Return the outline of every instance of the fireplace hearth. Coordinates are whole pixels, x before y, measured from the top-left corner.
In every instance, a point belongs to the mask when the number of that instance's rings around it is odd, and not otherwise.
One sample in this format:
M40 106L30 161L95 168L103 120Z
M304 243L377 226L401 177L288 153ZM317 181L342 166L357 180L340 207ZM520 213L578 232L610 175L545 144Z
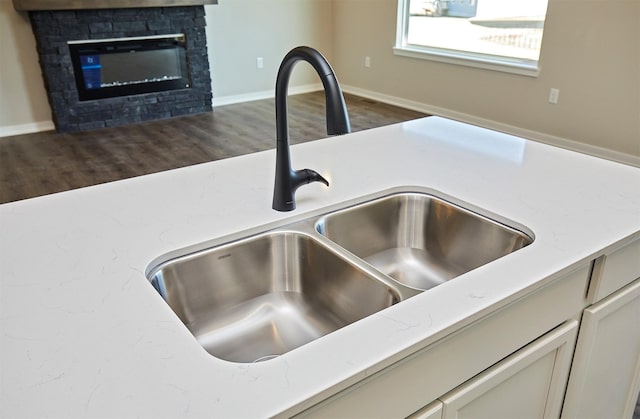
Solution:
M30 17L37 44L41 67L55 126L59 132L79 131L130 124L150 120L211 111L211 84L205 31L204 6L194 6L130 8L114 9L29 11Z

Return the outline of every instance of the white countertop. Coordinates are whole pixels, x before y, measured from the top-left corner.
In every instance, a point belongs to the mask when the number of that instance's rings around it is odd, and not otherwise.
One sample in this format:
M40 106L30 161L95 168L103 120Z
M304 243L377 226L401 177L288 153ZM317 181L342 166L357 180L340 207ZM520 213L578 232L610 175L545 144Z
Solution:
M120 418L125 417L264 417L283 412L294 413L361 379L471 321L543 285L622 242L640 235L640 169L434 117L294 146L291 153L294 169L313 168L329 178L331 187L311 183L297 191L298 209L288 214L271 210L275 150L238 157L8 204L0 205L0 417ZM524 225L535 234L534 244L270 361L253 364L237 364L216 359L205 352L144 277L150 262L168 252L261 225L295 217L360 196L403 185L428 187Z

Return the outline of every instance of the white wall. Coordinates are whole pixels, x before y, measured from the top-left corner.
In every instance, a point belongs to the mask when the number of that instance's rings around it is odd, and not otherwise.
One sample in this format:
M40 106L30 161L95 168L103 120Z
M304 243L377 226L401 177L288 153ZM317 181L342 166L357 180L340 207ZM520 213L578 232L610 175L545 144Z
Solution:
M37 56L35 41L27 14L15 12L11 0L0 0L0 53L2 57L0 61L0 136L30 132L53 128L51 121L51 112L46 95Z
M471 120L485 122L506 130L514 128L543 140L568 140L568 146L606 155L640 157L640 0L550 0L541 57L541 73L536 78L396 56L392 52L395 35L396 0L220 0L218 5L206 6L210 55L216 104L272 95L278 65L285 53L293 46L305 44L318 48L329 58L342 84L381 97ZM28 19L14 10L10 0L0 0L0 48L10 58L0 60L0 136L17 128L50 127L50 115ZM318 83L317 77L301 63L296 69L292 82L293 90ZM547 104L550 87L561 89L558 105ZM255 58L264 57L264 70L256 69ZM364 68L364 55L372 57L372 68Z
M334 59L341 82L358 90L416 105L422 109L525 134L538 139L627 161L628 154L637 163L640 156L640 0L549 0L548 11L540 60L541 71L536 78L393 55L392 49L395 39L397 0L335 0L334 5L334 28L335 32ZM559 104L548 104L549 89L553 87L560 89ZM364 68L365 55L371 56L371 68Z
M323 0L220 0L218 5L207 6L207 28L214 96L214 105L250 98L258 98L273 95L278 67L282 59L290 49L302 45L314 47L321 52L331 61L333 41L332 18L333 1ZM291 80L291 91L295 91L295 85L300 88L317 86L319 79L306 63L300 63L296 67ZM256 69L256 57L262 57L264 61L264 69Z
M206 6L207 32L215 105L243 100L272 96L279 63L289 49L299 45L307 45L317 48L330 60L332 53L332 12L333 2L329 0L220 0L218 5ZM0 0L0 50L3 56L0 62L0 137L42 130L53 129L49 104L47 99L36 50L35 41L27 14L15 12L11 0ZM318 87L319 79L307 64L302 63L296 66L290 85L290 92L303 91ZM260 71L256 67L256 57L264 57L264 68Z

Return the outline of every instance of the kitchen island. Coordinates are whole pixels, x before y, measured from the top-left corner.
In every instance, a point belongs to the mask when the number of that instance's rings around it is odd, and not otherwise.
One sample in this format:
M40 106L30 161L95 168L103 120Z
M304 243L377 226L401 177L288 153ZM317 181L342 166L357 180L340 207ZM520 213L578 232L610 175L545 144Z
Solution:
M640 269L636 253L640 237L640 169L433 116L409 122L292 146L293 168L314 168L330 181L330 188L316 183L298 189L296 210L285 214L271 209L275 155L273 150L12 203L0 206L0 417L260 417L344 411L344 416L366 413L365 399L379 416L412 414L423 406L430 412L441 411L452 390L548 331L567 328L565 354L576 345L582 310L620 291L634 302ZM383 190L411 186L426 188L514 222L533 234L533 244L271 360L257 363L233 363L208 355L144 276L160 258L184 248L205 248L207 242L261 226L285 224ZM384 388L384 378L447 342L464 331L493 330L500 324L487 323L503 312L513 319L543 317L545 312L553 312L530 331L504 345L503 355L488 347L484 363L466 367L449 381L447 369L417 372L421 378L403 377L406 387L425 387L421 403L413 397L396 397L397 381ZM569 377L570 358L565 371L553 376L555 406L560 409L566 392L567 403L580 398L581 385L571 385L585 375L574 367ZM609 261L621 260L622 281L605 281ZM381 410L367 388L380 383L388 411ZM623 346L636 349L637 322L628 321L629 339ZM631 392L638 394L640 363L631 366ZM478 332L480 346L499 337ZM478 350L472 347L458 356L470 359ZM552 300L565 293L574 297L570 302ZM427 388L431 382L449 382L445 387ZM573 365L582 363L578 349ZM567 310L555 312L553 308L566 305ZM427 380L413 386L412 380Z

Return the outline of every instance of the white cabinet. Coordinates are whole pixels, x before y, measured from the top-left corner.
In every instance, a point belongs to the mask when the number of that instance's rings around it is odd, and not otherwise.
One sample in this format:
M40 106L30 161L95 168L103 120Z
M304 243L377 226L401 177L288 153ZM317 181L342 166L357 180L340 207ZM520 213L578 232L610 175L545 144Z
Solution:
M538 392L539 400L544 392L548 392L549 411L558 412L564 390L577 327L576 320L586 305L585 296L588 282L589 266L585 264L574 271L529 295L479 320L424 348L300 413L301 418L380 418L405 417L414 414L430 418L438 417L438 399L471 380L481 380L494 367L498 369L495 377L487 375L485 387L499 386L486 394L487 399L504 391L497 383L501 378ZM501 364L505 358L509 359L506 366ZM514 381L507 380L512 374Z
M591 280L588 292L588 299L589 303L594 303L609 295L640 277L640 240L636 240L620 247L599 258L595 261Z
M443 404L440 400L436 400L408 417L407 419L442 419L442 414Z
M409 417L413 419L515 418L567 418L588 419L631 418L640 389L640 255L640 241L636 236L608 249L607 253L595 260L591 270L586 264L543 288L427 346L302 412L301 417Z
M578 329L578 321L571 320L524 347L413 414L408 419L486 419L515 418L523 419L558 418L562 407L562 398L568 377Z
M518 351L439 399L443 402L443 419L517 418L522 419L555 418L559 416L562 405L562 396L566 384L578 327L577 321L569 321Z
M640 389L640 278L636 281L585 310L581 326L562 416L564 418L631 418Z

